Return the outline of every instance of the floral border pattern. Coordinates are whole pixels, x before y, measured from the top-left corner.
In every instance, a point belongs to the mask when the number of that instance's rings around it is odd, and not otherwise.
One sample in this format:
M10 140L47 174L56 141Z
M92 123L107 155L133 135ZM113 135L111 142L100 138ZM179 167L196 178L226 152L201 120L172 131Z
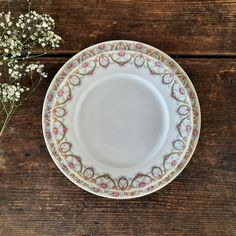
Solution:
M122 190L120 191L142 188L155 181L159 181L167 172L175 167L179 161L182 153L184 152L187 140L191 130L190 119L192 112L187 101L184 88L180 84L178 80L174 76L160 61L148 57L143 54L137 53L132 53L122 50L122 51L103 53L92 59L87 60L64 80L61 87L57 92L56 101L53 106L52 121L51 125L56 143L58 153L65 159L66 165L75 175L78 175L82 178L96 184L99 187L105 189ZM89 167L84 164L81 157L73 153L72 147L72 143L65 138L68 129L63 120L68 112L66 108L67 103L71 101L73 97L73 88L81 85L81 80L85 80L89 76L95 73L98 68L106 69L112 64L117 64L121 66L130 65L139 69L142 68L148 70L155 80L157 74L161 76L162 85L169 87L170 95L176 102L177 107L176 111L179 116L179 120L176 126L178 136L172 143L173 151L163 157L163 164L160 166L153 166L149 172L145 173L137 173L131 177L122 176L117 178L112 177L110 174L102 173L103 174L98 173L94 167Z
M121 41L117 41L96 45L91 49L86 50L82 53L80 53L63 66L63 70L56 76L52 83L51 88L48 93L46 102L46 109L44 105L44 116L45 128L44 132L46 140L49 145L52 156L56 158L64 172L69 175L81 186L89 191L103 196L121 198L128 198L147 194L160 188L168 182L178 171L182 170L186 163L190 158L193 151L196 145L196 141L198 137L200 126L199 121L200 110L196 94L189 80L178 64L163 53L155 49L140 43ZM177 97L174 88L176 84L173 78L173 74L181 81L185 88L191 101L194 125L192 131L190 127L186 130L192 134L190 144L184 158L178 163L176 159L178 152L172 153L166 156L164 162L164 166L176 165L176 168L167 176L163 178L165 170L159 167L153 167L151 171L152 177L140 173L135 176L130 185L125 177L120 177L116 183L107 175L103 175L91 181L94 174L93 168L88 167L83 170L82 165L81 158L70 153L71 145L69 142L61 142L65 135L67 129L63 123L57 118L62 118L66 113L65 109L58 104L53 109L52 102L56 95L62 97L61 90L57 91L64 78L69 74L71 70L77 67L81 62L84 70L80 71L81 76L93 73L95 66L89 67L84 61L93 56L100 54L97 58L99 65L105 68L109 65L109 60L103 53L110 50L116 50L119 52L115 56L111 57L112 61L124 65L132 59L125 57L125 51L144 53L162 62L154 66L147 63L147 67L153 75L157 74L162 75L162 80L167 84L172 84L172 91L171 96L180 102L185 102L181 97ZM50 123L51 111L53 111L55 121L60 123L62 128L59 135L58 130L53 130L54 134L61 136L57 142L60 146L60 150L69 162L65 163L61 158L56 147L53 142L52 135L50 128ZM177 126L177 130L182 138L185 138L182 131L182 127L190 113L191 108L187 105L183 103L178 107L177 112L184 117ZM145 61L142 54L137 54L133 61L137 68L144 65ZM76 86L80 84L80 79L78 75L68 80L68 85ZM70 169L74 169L75 165L71 160L76 161L76 172L81 173L86 178L82 179L73 173L72 174ZM163 63L170 68L173 73L162 70L161 63ZM174 145L176 149L183 144L183 140L176 140ZM68 88L66 99L62 102L68 102L71 98L71 92ZM90 67L89 72L85 69ZM154 179L158 179L156 184ZM134 189L131 188L127 186L133 186ZM181 91L180 87L177 91Z

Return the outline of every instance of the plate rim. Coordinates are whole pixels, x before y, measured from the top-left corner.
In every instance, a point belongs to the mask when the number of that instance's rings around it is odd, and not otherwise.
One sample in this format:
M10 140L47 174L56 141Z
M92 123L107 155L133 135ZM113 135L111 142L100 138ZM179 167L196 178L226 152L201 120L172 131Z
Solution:
M72 182L79 187L86 191L98 196L113 199L130 199L142 197L150 194L154 192L158 191L167 185L180 175L180 174L185 168L187 166L195 151L198 143L201 130L201 110L199 101L196 90L191 81L189 77L181 66L177 62L164 52L159 49L155 48L155 47L145 43L131 40L109 40L92 45L80 51L64 63L55 75L49 85L44 99L42 110L42 126L44 139L49 153L51 157L56 165L65 176ZM162 185L154 188L154 189L147 192L143 192L133 195L126 195L117 197L103 192L96 192L91 190L71 177L60 165L54 156L47 140L45 130L44 113L47 103L47 98L52 87L55 82L55 80L65 68L65 66L76 58L80 55L89 50L96 47L101 44L113 44L124 43L137 44L139 43L163 55L167 59L175 64L175 65L187 79L193 93L194 91L196 104L198 108L198 122L197 126L198 128L198 132L195 138L194 144L192 150L184 164L181 168L182 169L178 168L178 171L172 176ZM124 49L124 51L132 51L134 50ZM96 55L92 55L92 56L85 59L87 60ZM155 57L148 55L155 59ZM108 52L110 51L105 51Z

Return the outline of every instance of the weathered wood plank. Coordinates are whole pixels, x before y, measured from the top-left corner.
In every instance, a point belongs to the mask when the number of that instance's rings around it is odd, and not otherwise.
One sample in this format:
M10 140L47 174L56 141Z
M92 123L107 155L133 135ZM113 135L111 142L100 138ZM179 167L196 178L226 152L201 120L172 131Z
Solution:
M52 77L67 58L43 58L50 72L50 79L44 81L32 98L16 113L5 136L0 139L0 235L108 235L192 235L230 235L236 235L235 216L236 206L235 202L236 168L235 162L236 146L236 61L232 59L179 59L178 61L190 76L198 93L201 105L202 115L202 129L198 147L190 163L177 179L160 191L148 196L139 199L119 201L97 197L78 188L63 176L51 159L46 149L41 130L41 112L44 95Z
M166 1L154 0L140 0L136 1L132 0L79 0L33 0L35 3L35 9L42 12L42 5L44 6L43 12L49 13L56 21L57 29L58 33L63 37L64 43L57 53L75 53L88 46L103 41L118 39L128 39L140 41L153 45L170 54L174 55L185 54L194 55L198 54L205 55L213 54L226 55L236 55L236 2L233 0L224 1L220 0L185 1L171 0ZM11 1L11 7L14 12L19 12L26 7L24 4L19 4L19 1L25 2L25 0L18 0L16 1ZM0 1L0 7L4 5L7 0ZM51 1L51 6L46 5L46 1ZM44 4L39 3L44 1Z

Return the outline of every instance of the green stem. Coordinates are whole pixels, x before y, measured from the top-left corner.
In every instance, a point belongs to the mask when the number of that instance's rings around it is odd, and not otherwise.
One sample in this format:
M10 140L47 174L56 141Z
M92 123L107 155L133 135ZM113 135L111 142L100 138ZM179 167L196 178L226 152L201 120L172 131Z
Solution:
M2 99L1 98L0 96L0 100L7 115L9 114L7 109Z
M40 83L42 79L40 77L35 87L33 87L32 92L30 93L32 93L36 90Z
M33 78L33 73L32 70L30 76L32 87L33 89L34 87L34 82L32 76Z
M14 112L14 108L12 108L10 112L6 118L1 128L0 133L0 137L2 135L6 128Z
M26 0L28 4L28 11L32 10L31 9L31 4L30 0Z
M17 58L17 60L24 60L28 59L37 58L47 54L47 52L44 52L44 53L31 56L21 57Z

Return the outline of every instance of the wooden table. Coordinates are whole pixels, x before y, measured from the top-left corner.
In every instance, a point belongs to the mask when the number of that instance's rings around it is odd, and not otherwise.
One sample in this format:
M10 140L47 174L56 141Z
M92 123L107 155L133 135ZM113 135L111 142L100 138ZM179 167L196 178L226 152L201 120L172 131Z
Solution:
M51 6L44 5L44 11L56 19L57 31L65 40L61 48L42 60L48 68L50 75L26 104L18 110L11 122L8 130L0 140L0 235L6 236L57 235L100 235L109 236L118 235L122 236L135 235L195 235L200 236L209 235L236 236L236 161L236 2L232 0L224 1L219 0L185 1L171 0L165 1L149 0L53 0ZM62 64L77 52L92 44L113 39L130 39L145 42L159 48L173 57L188 73L198 93L202 114L202 129L199 144L193 157L186 169L170 184L161 190L151 195L137 199L119 201L97 197L77 187L66 178L55 165L46 148L41 129L41 113L43 101L49 83ZM24 6L13 0L12 11L20 11ZM39 1L35 1L35 9L42 12ZM0 7L7 1L1 0Z

